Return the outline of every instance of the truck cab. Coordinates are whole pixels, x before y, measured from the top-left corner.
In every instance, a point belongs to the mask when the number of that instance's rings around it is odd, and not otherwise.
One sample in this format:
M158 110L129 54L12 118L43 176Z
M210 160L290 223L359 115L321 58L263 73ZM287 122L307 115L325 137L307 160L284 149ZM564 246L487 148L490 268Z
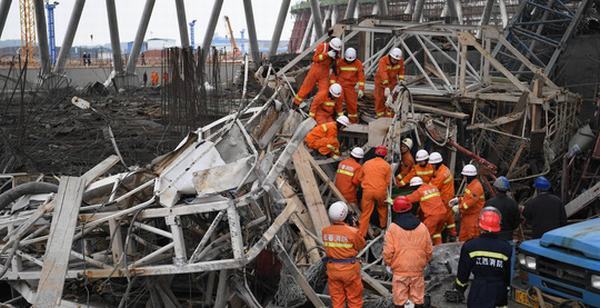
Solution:
M593 307L600 307L600 218L597 218L574 224L546 232L541 239L524 241L519 245L517 253L517 267L519 272L513 279L512 288L513 301L529 306L536 306L535 300L532 300L532 293L535 297L544 296L544 302L558 304L564 301L575 301ZM532 292L536 288L542 292Z

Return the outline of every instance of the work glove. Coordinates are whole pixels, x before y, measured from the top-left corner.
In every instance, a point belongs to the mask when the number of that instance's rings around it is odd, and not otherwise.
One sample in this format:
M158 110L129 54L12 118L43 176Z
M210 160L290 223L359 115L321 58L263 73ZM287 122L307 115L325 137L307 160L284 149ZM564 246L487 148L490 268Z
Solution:
M389 197L386 199L386 203L392 205L393 203L393 199L390 197Z
M338 53L334 50L329 50L327 53L327 55L331 58L335 59L335 58L337 54Z
M386 87L384 91L384 95L386 98L390 96L391 92L389 87Z
M391 274L393 274L392 270L390 266L386 266L386 271Z
M459 208L458 205L454 205L452 208L452 210L455 214L459 212Z
M337 160L341 157L339 155L335 154L333 154L332 157L334 160Z
M358 98L362 98L364 95L364 91L362 90L358 90L357 94L358 92Z
M400 92L401 88L401 87L400 85L396 85L393 90L393 94L396 94Z
M458 205L459 201L457 197L456 197L452 199L448 202L448 206L452 208L453 207L457 205Z
M300 109L305 111L305 109L306 111L308 107L308 103L303 101L298 107Z

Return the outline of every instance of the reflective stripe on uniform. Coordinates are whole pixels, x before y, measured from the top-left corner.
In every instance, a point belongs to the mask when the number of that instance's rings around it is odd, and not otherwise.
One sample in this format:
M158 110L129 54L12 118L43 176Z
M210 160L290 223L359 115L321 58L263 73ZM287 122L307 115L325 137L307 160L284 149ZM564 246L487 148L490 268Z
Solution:
M443 184L447 184L452 181L452 176L450 176L446 178L443 182Z
M468 284L466 283L462 283L458 278L455 280L456 284L457 284L462 287L464 287Z
M319 54L319 55L318 57L321 62L323 59L323 54Z
M463 203L463 207L465 210L469 208L467 204L468 203Z
M469 253L470 258L479 257L489 257L506 261L508 260L508 256L504 255L505 254L495 252L487 251L474 251Z
M389 82L389 80L383 80L382 84L383 83L384 84L388 84Z
M325 124L321 124L322 130L325 132L329 131L328 130L327 125Z
M465 188L464 192L470 194L471 194L471 193L470 189L466 188Z
M385 113L383 112L378 112L377 111L376 116L381 116Z
M309 112L309 116L312 117L316 116L315 115L313 112ZM326 127L325 130L326 132Z
M360 86L364 86L366 84L363 82L358 82L357 84Z
M328 107L335 106L335 102L334 102L326 101L328 102L324 102L323 105L328 106Z
M431 237L434 238L441 238L441 234L437 233L439 234L435 234Z
M448 224L450 225L446 225L445 228L448 229L454 228L457 226L454 224Z
M432 193L422 197L420 200L421 201L425 201L431 198L435 197L439 197L440 195L440 193L438 192L434 192L436 193Z
M389 70L395 70L401 68L401 66L399 65L392 66L388 65L387 68Z
M352 176L350 177L354 176L354 173L350 171L342 169L338 169L337 172L338 173L350 176Z
M358 117L358 114L348 114L349 119L350 118L354 118Z
M428 170L430 171L417 171L416 174L419 175L426 175L433 174L433 170Z
M353 244L351 243L347 243L329 242L324 242L324 246L326 247L339 248L353 248Z
M330 80L330 84L332 84L336 83L336 80Z
M339 70L344 71L358 71L358 68L353 66L343 66L339 68L341 69Z
M296 94L295 97L296 99L301 100L302 100L302 98Z
M485 196L481 195L483 196L480 196L480 198L481 200L485 200Z
M338 150L335 148L337 147L332 146L334 145L327 144L327 146L326 147L331 150L334 151Z

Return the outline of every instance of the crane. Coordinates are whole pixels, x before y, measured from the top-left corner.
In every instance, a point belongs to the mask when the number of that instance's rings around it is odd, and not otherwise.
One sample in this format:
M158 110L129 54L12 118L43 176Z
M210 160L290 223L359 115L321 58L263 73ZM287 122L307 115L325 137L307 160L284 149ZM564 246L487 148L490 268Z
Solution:
M229 37L233 52L233 57L235 57L239 56L239 49L236 42L231 25L230 20L228 16L224 16L224 17L226 24Z
M36 43L35 24L35 17L32 0L19 0L20 15L21 37L21 55L32 62L34 49Z
M59 3L58 1L51 2L46 0L46 7L48 16L47 17L48 29L49 39L50 59L53 66L56 62L57 53L56 52L55 31L54 10Z
M195 19L188 23L190 30L190 39L192 50L195 49L195 27L197 20Z

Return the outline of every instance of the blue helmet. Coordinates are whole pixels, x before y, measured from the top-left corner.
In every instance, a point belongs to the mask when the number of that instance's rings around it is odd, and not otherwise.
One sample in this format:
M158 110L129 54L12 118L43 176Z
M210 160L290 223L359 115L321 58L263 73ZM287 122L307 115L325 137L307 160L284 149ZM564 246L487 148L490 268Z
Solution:
M494 181L493 186L500 191L501 191L505 192L510 190L510 184L508 179L504 176L500 176Z
M534 182L534 187L539 190L542 191L546 191L550 190L551 186L551 184L548 179L543 176L540 176L536 178Z

